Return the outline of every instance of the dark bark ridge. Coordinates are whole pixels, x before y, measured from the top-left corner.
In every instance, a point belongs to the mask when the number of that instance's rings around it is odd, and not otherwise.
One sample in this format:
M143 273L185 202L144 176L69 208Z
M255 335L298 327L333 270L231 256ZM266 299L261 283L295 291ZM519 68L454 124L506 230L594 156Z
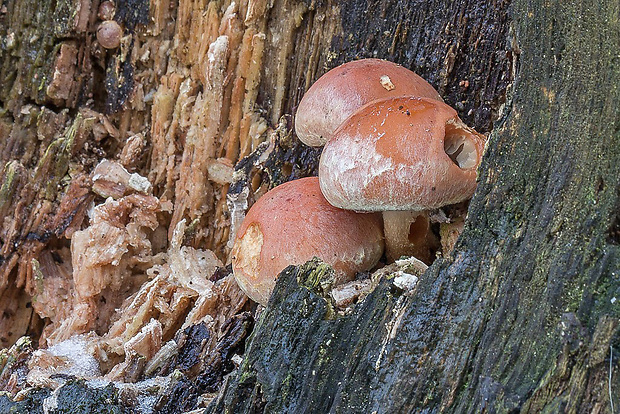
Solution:
M310 2L307 16L308 24L301 27L297 35L298 64L294 65L290 80L287 110L293 113L296 105L310 84L329 69L354 59L374 57L396 62L414 71L435 86L447 103L454 107L465 122L482 133L489 133L505 102L506 92L513 79L518 55L512 45L508 13L509 1L501 0L485 2L467 0L454 2L442 0L422 1L384 0L364 0L333 2ZM307 39L313 37L315 31L333 32L329 51L313 51L304 55ZM339 18L341 23L337 30L327 23ZM338 17L329 14L332 7L338 7ZM264 87L270 87L268 80Z
M327 301L294 283L296 277L304 279L315 270L312 266L283 273L271 301L257 325L243 363L211 408L212 412L378 412L552 412L611 412L612 403L619 408L620 312L620 250L616 236L620 198L620 60L617 55L620 39L618 2L547 3L518 1L513 4L512 44L520 54L519 68L506 109L492 134L481 169L478 190L471 203L466 230L451 257L438 260L421 279L413 292L398 291L387 279L349 315L327 320Z

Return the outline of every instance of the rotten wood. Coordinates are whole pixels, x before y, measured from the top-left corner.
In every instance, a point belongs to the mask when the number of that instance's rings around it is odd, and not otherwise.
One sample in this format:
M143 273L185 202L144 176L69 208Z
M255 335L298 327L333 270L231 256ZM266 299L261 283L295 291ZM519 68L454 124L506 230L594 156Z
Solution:
M98 0L43 2L35 0L12 0L0 5L0 291L5 348L26 332L46 347L94 330L103 373L125 381L139 380L149 373L164 372L183 345L175 333L204 322L209 326L208 350L215 352L225 320L247 309L243 296L224 275L231 239L247 208L267 189L287 180L315 174L320 150L305 148L293 134L292 116L303 93L323 72L345 61L365 57L385 58L409 67L430 81L468 124L491 136L477 192L455 253L438 261L409 293L386 280L340 320L324 320L322 297L309 294L289 278L263 316L246 360L216 402L216 407L244 406L249 411L283 406L330 410L391 411L473 411L483 406L502 411L555 409L602 411L610 404L603 386L608 347L619 349L617 320L619 220L618 89L599 85L617 85L617 6L613 1L580 5L521 1L295 0L136 0L117 2L114 17L124 32L118 49L105 49L97 40ZM313 353L293 353L268 346L274 340L304 342ZM129 189L126 172L153 185L139 196ZM216 362L216 383L230 366L229 356ZM97 168L105 158L115 170L102 176ZM612 361L612 386L618 389L617 361ZM334 337L359 340L358 344L329 342ZM83 390L84 384L66 383L67 392ZM108 243L95 244L104 227ZM196 386L190 402L208 388ZM301 297L314 309L284 296ZM94 253L110 252L109 263ZM41 400L34 393L22 406ZM261 366L277 374L266 379ZM3 389L15 392L14 384L4 382ZM103 393L116 401L117 395L109 389ZM329 361L311 357L328 353Z

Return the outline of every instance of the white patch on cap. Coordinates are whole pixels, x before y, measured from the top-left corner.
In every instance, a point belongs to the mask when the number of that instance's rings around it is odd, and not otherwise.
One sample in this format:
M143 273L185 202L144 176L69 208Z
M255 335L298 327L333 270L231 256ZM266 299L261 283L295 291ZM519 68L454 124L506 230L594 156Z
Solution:
M392 160L376 152L375 145L364 145L368 140L361 137L354 137L351 144L342 140L330 141L323 151L320 168L324 171L319 174L320 183L327 200L337 207L362 211L368 210L368 204L363 195L366 188L375 178L382 175L396 167ZM372 140L376 143L384 134L380 134Z

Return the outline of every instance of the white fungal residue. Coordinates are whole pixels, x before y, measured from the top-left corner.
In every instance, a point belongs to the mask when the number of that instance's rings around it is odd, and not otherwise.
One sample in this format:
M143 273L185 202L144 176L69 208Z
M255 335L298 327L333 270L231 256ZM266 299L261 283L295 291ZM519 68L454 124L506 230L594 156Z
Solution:
M167 388L171 382L171 376L165 377L157 377L134 383L121 383L115 382L114 384L121 394L121 395L126 392L131 395L132 393L136 398L137 404L134 408L135 412L139 414L150 414L155 413L155 406L159 398L157 390L163 390Z
M360 211L378 211L407 209L416 211L424 207L418 207L420 194L420 177L426 177L425 185L432 185L437 175L428 163L420 162L411 164L397 163L391 158L378 153L376 149L377 142L383 137L385 133L381 133L372 138L358 136L346 143L344 139L330 141L325 147L321 159L319 176L320 184L328 201L335 206ZM380 189L381 194L375 194L375 198L370 200L365 198L369 187L377 179L383 176L389 176L391 180L385 180L384 186Z
M414 275L400 271L399 270L394 278L393 284L399 288L408 291L410 291L416 287L418 281L418 277Z
M84 336L78 335L70 338L47 349L52 355L60 357L67 361L66 368L57 370L57 373L61 373L86 378L93 378L101 375L98 362L87 349L88 341Z
M225 52L228 48L229 41L228 36L222 35L217 38L212 44L207 54L209 63L212 64L217 60L217 54L220 53Z

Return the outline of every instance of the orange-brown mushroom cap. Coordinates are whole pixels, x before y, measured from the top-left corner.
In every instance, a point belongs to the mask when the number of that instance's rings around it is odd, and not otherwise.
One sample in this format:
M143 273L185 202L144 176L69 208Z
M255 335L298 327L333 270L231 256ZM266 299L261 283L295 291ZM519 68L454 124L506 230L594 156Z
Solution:
M324 145L341 123L358 109L370 101L382 98L401 96L414 96L425 97L442 101L438 93L431 85L418 75L406 68L395 63L379 59L364 59L346 63L331 70L318 79L308 90L302 99L297 109L295 120L295 131L300 140L310 146L319 146Z
M476 187L476 169L483 153L485 138L464 124L458 117L456 111L444 103L424 98L398 97L375 101L364 106L343 123L323 149L319 169L320 185L324 195L331 204L338 207L360 211L417 210L426 210L460 202L472 197Z
M381 217L375 214L362 214L333 207L323 197L316 176L284 183L268 192L252 206L239 229L232 253L232 263L234 275L239 285L252 300L266 305L278 275L286 266L302 264L316 256L332 266L336 273L336 283L341 283L352 279L357 272L369 270L378 262L383 252L383 239Z

